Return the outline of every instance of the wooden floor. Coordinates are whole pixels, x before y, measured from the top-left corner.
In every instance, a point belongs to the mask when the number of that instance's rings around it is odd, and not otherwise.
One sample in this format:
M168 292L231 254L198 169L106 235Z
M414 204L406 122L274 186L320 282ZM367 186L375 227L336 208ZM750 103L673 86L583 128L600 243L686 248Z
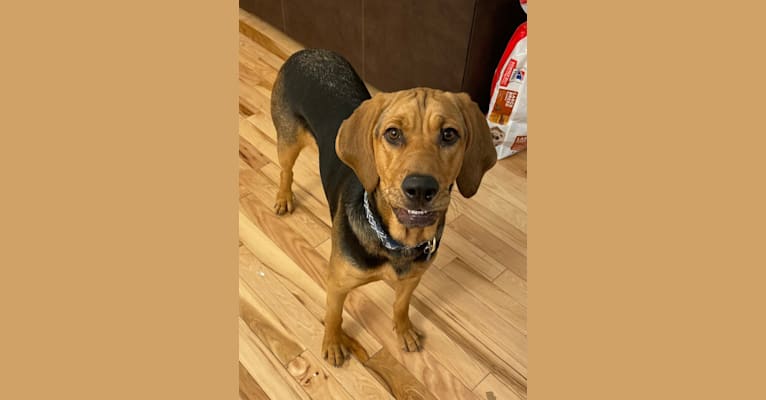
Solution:
M410 313L413 324L424 334L424 351L406 354L399 349L391 321L393 290L384 282L372 283L351 292L346 303L343 328L363 345L372 358L363 365L355 358L340 368L333 368L320 359L325 295L325 272L330 250L330 224L329 213L318 174L317 150L305 149L295 167L295 191L297 209L292 215L277 217L272 210L279 176L274 129L269 114L270 91L278 69L288 56L302 47L255 17L240 10L239 103L240 204L239 221L240 251L239 285L240 307L239 331L240 395L242 399L504 399L525 399L527 383L526 196L526 151L501 161L485 176L479 192L470 200L454 194L439 255L414 294Z

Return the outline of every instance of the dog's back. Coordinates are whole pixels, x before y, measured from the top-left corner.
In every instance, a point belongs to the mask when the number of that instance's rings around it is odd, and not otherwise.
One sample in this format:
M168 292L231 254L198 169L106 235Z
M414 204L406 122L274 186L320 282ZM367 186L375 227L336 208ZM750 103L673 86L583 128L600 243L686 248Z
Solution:
M305 144L302 133L307 130L315 139L319 149L321 180L333 215L337 202L338 190L353 173L345 164L340 161L335 151L335 141L340 124L365 100L369 99L370 95L361 79L346 60L332 51L319 49L307 49L295 53L286 60L279 72L272 92L271 113L278 135L278 145L295 149L296 155ZM294 159L290 160L292 151L285 151L288 159L279 163L292 166Z

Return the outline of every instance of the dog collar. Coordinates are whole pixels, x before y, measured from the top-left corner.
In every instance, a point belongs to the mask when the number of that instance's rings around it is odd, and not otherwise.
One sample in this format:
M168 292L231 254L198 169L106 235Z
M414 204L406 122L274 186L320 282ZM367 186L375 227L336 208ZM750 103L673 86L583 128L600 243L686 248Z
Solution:
M419 249L426 255L426 260L430 259L431 255L438 249L438 239L439 233L430 240L425 241L413 247L406 246L393 239L390 235L386 233L378 219L371 209L369 203L367 190L364 193L364 208L369 225L376 234L384 247L392 251L409 251Z

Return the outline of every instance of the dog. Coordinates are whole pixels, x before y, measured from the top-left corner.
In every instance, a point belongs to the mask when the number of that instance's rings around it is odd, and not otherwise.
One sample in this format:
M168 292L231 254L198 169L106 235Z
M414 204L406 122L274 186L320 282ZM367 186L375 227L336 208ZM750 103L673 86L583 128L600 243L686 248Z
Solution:
M411 296L425 270L429 267L437 253L454 182L464 197L472 197L477 191L483 176L496 162L496 154L486 120L479 108L466 93L451 93L424 87L371 96L361 79L347 60L328 50L308 49L292 54L280 69L272 90L271 113L277 134L278 160L281 168L279 188L274 207L276 214L291 213L295 207L292 192L293 166L302 148L315 141L319 152L319 170L332 221L332 247L326 285L327 297L322 357L335 367L341 366L352 353L364 362L368 356L359 343L342 331L342 312L345 299L350 290L370 282L383 279L391 283L395 290L393 309L393 326L403 350L409 352L421 350L420 334L413 328L408 315Z
M490 130L492 137L494 147L495 146L497 146L502 145L505 139L505 132L499 128L494 126L490 129Z

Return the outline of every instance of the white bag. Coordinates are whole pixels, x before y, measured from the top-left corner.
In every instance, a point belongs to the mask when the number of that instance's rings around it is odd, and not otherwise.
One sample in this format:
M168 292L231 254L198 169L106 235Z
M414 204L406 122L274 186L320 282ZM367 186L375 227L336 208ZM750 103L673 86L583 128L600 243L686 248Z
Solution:
M487 118L496 148L498 160L527 149L527 97L526 93L527 55L527 23L523 22L515 31L506 48L494 75L492 86L492 95L489 105L489 110Z

